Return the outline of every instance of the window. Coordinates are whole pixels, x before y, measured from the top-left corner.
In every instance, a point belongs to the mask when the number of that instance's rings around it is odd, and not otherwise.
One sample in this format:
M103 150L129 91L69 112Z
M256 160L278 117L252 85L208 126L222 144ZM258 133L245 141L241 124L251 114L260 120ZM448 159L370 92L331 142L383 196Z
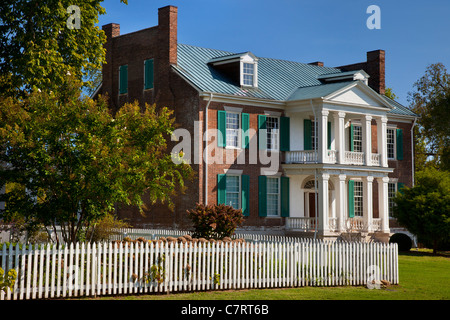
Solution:
M354 184L354 215L360 217L364 216L363 215L363 185L362 181L355 181Z
M241 209L240 202L240 176L237 176L227 175L226 180L226 205L232 206L235 209Z
M254 86L254 65L250 63L243 63L243 76L242 74L243 80L243 85L250 86Z
M238 148L240 146L239 142L240 122L240 115L239 113L235 113L227 112L226 115L226 146L229 147L234 147Z
M318 149L318 138L317 133L318 125L317 121L311 120L311 142L312 150L316 150L317 147Z
M270 150L279 150L279 118L275 117L266 117L267 140L267 149Z
M362 152L362 127L360 126L354 125L353 128L353 151L356 152Z
M267 216L278 216L279 214L279 189L280 191L279 184L279 178L269 178L268 176L267 181Z
M392 218L393 216L393 211L395 204L393 200L394 196L395 197L397 189L397 184L395 183L388 183L388 194L389 212L389 217Z
M395 150L396 134L396 130L392 128L388 128L387 131L387 155L388 159L395 159Z

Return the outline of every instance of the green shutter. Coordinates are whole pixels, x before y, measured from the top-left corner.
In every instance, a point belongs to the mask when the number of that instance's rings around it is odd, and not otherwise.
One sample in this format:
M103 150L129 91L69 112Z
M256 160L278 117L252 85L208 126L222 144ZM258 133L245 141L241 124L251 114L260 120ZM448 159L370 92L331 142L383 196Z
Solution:
M349 216L351 218L353 218L355 214L354 203L354 182L353 180L349 180L348 183L348 198Z
M265 176L259 176L258 179L258 184L259 190L258 188L259 204L259 216L262 217L266 217L267 215L267 177Z
M242 127L242 148L247 149L249 148L249 131L248 131L250 127L249 122L249 114L245 113L242 113L241 115Z
M154 64L153 59L148 59L150 60L145 60L144 65L144 89L152 89L154 86Z
M260 150L266 150L267 148L267 135L266 116L264 115L258 115L258 145Z
M289 151L290 149L290 118L288 117L280 117L280 151Z
M312 150L312 121L308 119L304 119L304 150Z
M401 129L397 129L396 132L396 137L397 155L397 160L403 160L403 130Z
M226 111L220 110L218 112L218 121L217 119L218 127L218 147L226 147Z
M250 212L249 210L250 188L249 184L250 180L248 175L242 175L241 178L241 197L242 209L243 215L248 217Z
M281 217L289 217L289 177L285 177L283 175L280 179L281 185Z
M354 127L352 123L350 126L350 132L349 136L350 140L349 144L350 146L350 151L354 151Z
M401 193L402 194L403 194L403 190L402 190L405 186L405 184L403 183L397 183L397 192Z
M328 145L328 149L331 150L331 141L332 143L331 134L331 122L328 122L327 133Z
M124 66L120 66L119 71L119 93L122 94L126 94L128 89L128 66L126 65L122 65Z
M226 174L218 174L217 177L217 203L220 204L226 204Z

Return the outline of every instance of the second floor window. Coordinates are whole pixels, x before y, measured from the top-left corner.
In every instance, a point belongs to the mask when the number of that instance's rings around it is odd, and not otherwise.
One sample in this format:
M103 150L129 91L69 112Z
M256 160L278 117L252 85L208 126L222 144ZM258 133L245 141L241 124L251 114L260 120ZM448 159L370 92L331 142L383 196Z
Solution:
M387 131L387 155L388 159L394 159L395 157L395 150L396 134L396 130L394 129L388 128Z
M279 150L279 118L275 117L269 117L269 115L266 119L267 137L267 149L270 150Z
M354 127L353 125L353 150L351 151L358 152L362 152L362 127L360 126L355 125Z
M239 113L235 113L227 112L226 115L226 146L232 147L236 147L236 148L240 146L239 142L240 122L240 115Z

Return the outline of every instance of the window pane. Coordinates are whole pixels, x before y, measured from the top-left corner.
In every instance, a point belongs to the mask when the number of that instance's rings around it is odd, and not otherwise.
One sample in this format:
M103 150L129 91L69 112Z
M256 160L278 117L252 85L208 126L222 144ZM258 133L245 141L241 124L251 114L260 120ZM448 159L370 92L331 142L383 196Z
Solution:
M395 130L393 129L387 129L387 157L393 159L395 156L394 149L395 151Z
M226 115L226 140L227 138L226 144L227 146L238 147L239 145L239 129L240 127L239 114L235 113L231 113L227 112Z
M239 198L240 185L239 180L240 176L228 176L227 174L226 183L226 205L229 205L236 209L240 209Z
M266 118L267 138L267 149L272 150L278 150L279 148L279 119L274 117L268 117Z
M254 72L254 66L253 64L245 63L243 65L243 84L253 86Z
M354 151L357 152L362 152L362 127L360 126L354 126L354 133L353 137Z
M393 217L393 209L395 205L393 198L395 197L396 191L396 184L394 183L388 183L388 193L389 211L389 217Z
M267 215L270 216L278 216L279 214L279 178L267 178Z
M360 181L355 181L354 186L354 192L355 212L355 216L359 216L359 217L363 216L363 183Z

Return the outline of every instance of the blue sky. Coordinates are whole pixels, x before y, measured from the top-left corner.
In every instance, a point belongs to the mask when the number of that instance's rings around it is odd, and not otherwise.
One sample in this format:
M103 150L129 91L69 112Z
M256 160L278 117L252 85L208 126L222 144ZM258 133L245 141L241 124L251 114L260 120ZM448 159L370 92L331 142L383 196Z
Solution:
M106 10L106 15L100 16L99 26L109 23L119 23L123 34L154 26L158 24L157 9L169 5L178 6L178 42L186 44L235 52L252 51L256 56L304 62L323 61L325 65L331 67L365 61L367 51L382 49L386 51L386 86L392 88L400 103L408 106L407 93L413 90L413 85L424 73L427 66L440 61L450 70L450 0L413 1L399 0L348 0L344 1L326 0L128 0L128 5L124 5L118 0L105 0L102 5ZM365 24L370 15L365 12L369 5L378 5L381 11L381 29L369 30Z

